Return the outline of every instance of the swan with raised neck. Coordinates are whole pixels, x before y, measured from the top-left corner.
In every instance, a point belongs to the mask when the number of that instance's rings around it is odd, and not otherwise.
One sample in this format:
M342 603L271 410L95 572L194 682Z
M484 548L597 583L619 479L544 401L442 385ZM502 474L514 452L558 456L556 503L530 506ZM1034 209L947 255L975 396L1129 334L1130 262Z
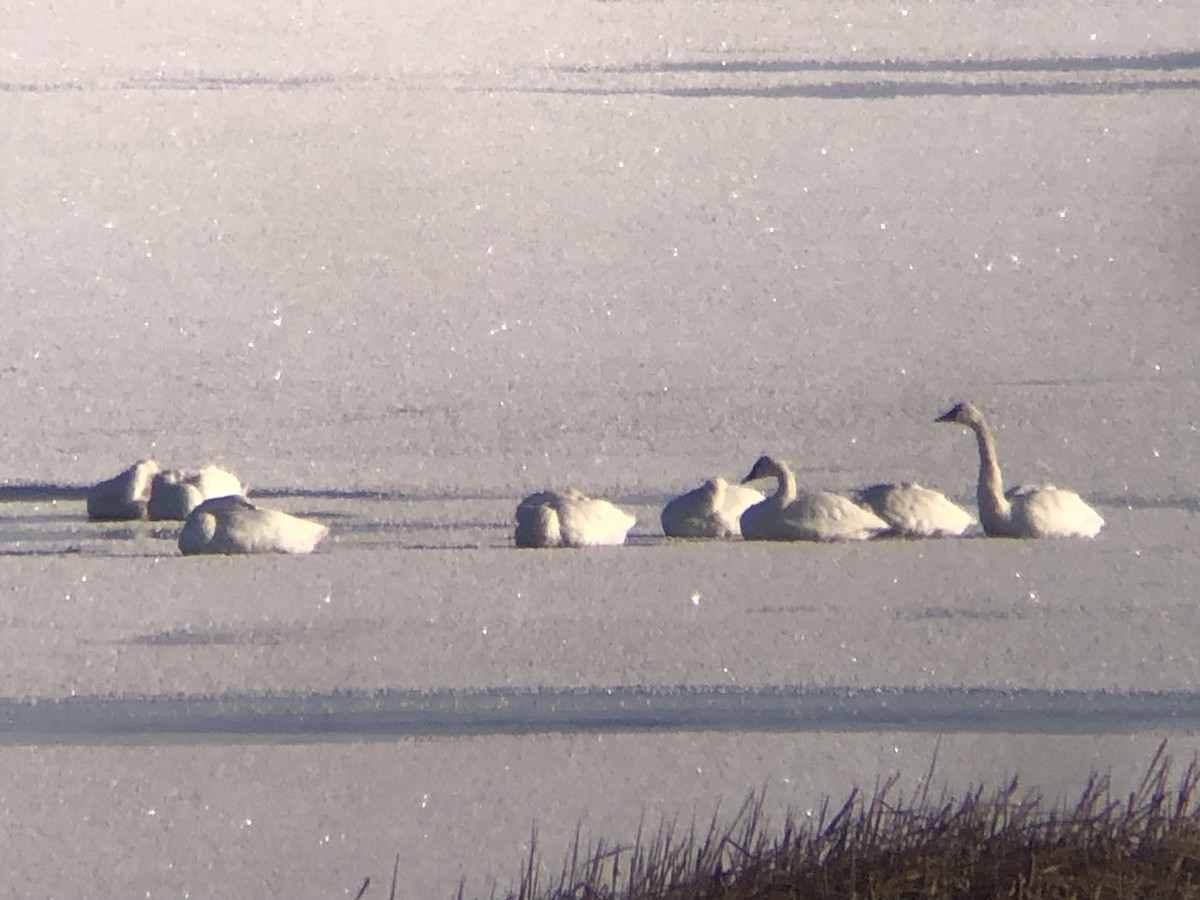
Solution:
M977 495L980 523L986 535L1023 538L1054 537L1095 537L1105 524L1103 518L1075 492L1050 485L1033 487L1019 486L1005 493L993 435L982 412L970 402L961 402L937 418L936 422L961 424L975 433L979 457Z
M775 493L747 509L741 516L740 525L743 538L747 540L798 541L816 541L820 542L866 540L888 531L889 525L869 510L853 502L850 498L827 491L798 491L794 475L787 465L765 454L757 460L742 484L773 477L778 482Z

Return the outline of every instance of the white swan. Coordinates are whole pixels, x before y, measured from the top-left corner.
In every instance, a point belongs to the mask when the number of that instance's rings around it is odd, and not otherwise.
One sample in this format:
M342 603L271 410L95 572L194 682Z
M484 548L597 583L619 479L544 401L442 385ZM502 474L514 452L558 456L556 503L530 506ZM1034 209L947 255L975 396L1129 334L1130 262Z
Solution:
M122 520L145 519L147 515L147 506L150 495L152 478L160 471L157 462L152 459L143 459L111 478L96 484L87 491L86 504L88 518L95 520Z
M737 484L730 486L724 477L716 476L695 489L672 499L663 507L660 518L664 534L669 537L697 538L741 537L740 516L750 506L763 501L762 492Z
M868 508L889 525L889 531L884 536L916 538L936 538L961 536L976 523L974 518L964 509L951 501L943 494L915 483L903 482L875 484L855 490L850 494L856 502Z
M982 413L971 403L960 403L934 421L961 424L971 429L976 435L980 462L977 493L980 521L985 533L990 536L1026 538L1051 537L1094 537L1105 524L1103 518L1075 492L1051 486L1021 486L1004 493L993 437Z
M794 476L787 466L765 455L757 460L742 484L769 477L777 478L778 486L774 495L745 510L739 522L744 540L806 541L836 541L865 540L887 531L889 526L878 516L844 496L825 491L797 492Z
M174 469L159 471L153 477L147 509L150 520L183 520L206 499L225 496L244 495L247 489L235 475L214 465L208 465L195 472L187 472Z
M603 499L590 498L573 488L563 492L543 491L526 497L517 507L516 516L515 542L517 547L579 547L623 544L636 519L632 514Z
M329 530L324 524L290 515L281 511L259 508L240 496L227 496L205 500L189 514L179 535L178 546L183 555L205 554L310 553Z

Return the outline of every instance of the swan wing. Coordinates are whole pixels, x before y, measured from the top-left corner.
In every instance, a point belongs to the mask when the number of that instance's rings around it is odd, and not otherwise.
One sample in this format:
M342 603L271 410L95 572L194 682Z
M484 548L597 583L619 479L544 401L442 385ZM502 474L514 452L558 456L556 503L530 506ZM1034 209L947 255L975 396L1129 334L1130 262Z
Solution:
M824 491L799 493L794 502L781 509L774 506L770 500L750 507L741 518L742 537L751 540L812 541L843 541L868 539L888 530L888 525L874 513L844 496Z
M914 538L961 536L975 524L974 518L964 509L951 501L940 492L909 482L890 484L876 484L856 491L853 495L856 501L867 507L888 524L891 534Z
M817 491L800 495L795 502L788 507L788 511L795 511L801 521L816 534L816 540L828 541L863 540L873 537L888 530L888 524L873 512L853 502L850 498L827 491Z
M735 522L739 519L742 513L751 506L761 502L766 498L763 493L755 489L739 484L729 484L726 489L725 499L722 505L722 511Z
M328 533L328 528L324 524L292 515L281 511L257 508L253 512L240 514L229 528L232 540L247 549L242 552L302 554L310 553Z
M1013 522L1020 530L1021 536L1034 537L1095 537L1105 525L1104 519L1074 491L1049 486L1027 490L1011 497Z
M616 545L623 544L629 531L636 522L635 516L606 500L589 498L579 499L568 498L559 503L557 509L563 545L574 547Z
M660 512L660 521L664 534L669 537L698 538L710 538L724 536L717 532L720 523L713 505L713 492L707 484L670 499Z
M232 473L213 465L207 465L191 475L187 480L197 487L204 499L246 494L246 488L237 476Z

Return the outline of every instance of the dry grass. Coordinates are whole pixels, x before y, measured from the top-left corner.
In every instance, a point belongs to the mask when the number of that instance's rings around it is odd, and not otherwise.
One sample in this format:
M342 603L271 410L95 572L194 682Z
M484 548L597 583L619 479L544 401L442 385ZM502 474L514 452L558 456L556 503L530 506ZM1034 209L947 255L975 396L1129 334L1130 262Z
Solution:
M1125 799L1112 799L1107 777L1093 774L1074 806L1052 806L1041 795L1021 792L1017 778L988 796L979 788L961 795L894 797L894 781L885 782L868 798L855 790L839 808L825 803L813 818L800 822L789 816L780 834L769 837L762 822L762 794L750 796L731 825L679 834L668 824L647 840L640 833L632 845L582 847L578 834L560 875L552 884L541 884L536 849L531 849L518 888L505 900L815 900L951 898L1095 898L1200 898L1200 770L1195 759L1177 780L1161 744L1138 788Z
M1002 898L1037 900L1200 897L1200 766L1195 759L1176 780L1163 742L1137 789L1124 799L1112 799L1107 776L1093 774L1074 806L1051 805L1039 794L1021 792L1017 778L985 798L982 788L961 795L894 797L895 780L880 785L869 798L855 790L838 808L825 802L815 815L800 822L789 815L780 834L771 837L763 823L763 794L750 795L731 824L720 827L715 816L705 831L678 832L666 823L651 837L639 833L632 844L583 846L579 833L558 877L548 884L540 882L536 828L517 888L503 900L893 900ZM370 882L365 880L356 900L364 898ZM396 871L388 895L396 897Z

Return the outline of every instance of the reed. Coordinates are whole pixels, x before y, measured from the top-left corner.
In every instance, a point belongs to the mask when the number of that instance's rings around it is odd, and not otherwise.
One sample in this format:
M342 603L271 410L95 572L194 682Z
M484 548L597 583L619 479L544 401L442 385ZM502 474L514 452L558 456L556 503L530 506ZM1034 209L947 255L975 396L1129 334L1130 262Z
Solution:
M1136 789L1124 798L1113 798L1108 777L1094 772L1074 804L1050 803L1039 793L1022 790L1017 776L989 794L977 786L962 794L929 795L932 766L923 791L908 799L897 793L895 777L880 784L869 796L856 789L837 807L826 800L811 817L787 816L780 832L771 834L764 818L764 793L751 793L731 822L721 823L716 814L706 827L681 830L666 821L650 835L640 829L631 844L583 844L579 828L558 876L543 884L535 827L516 888L502 900L927 900L1035 900L1159 898L1200 898L1200 768L1195 758L1177 778L1163 741ZM465 900L465 888L460 883L456 900ZM389 896L396 896L395 871Z
M822 804L812 818L788 816L779 834L769 834L764 821L762 792L749 796L731 823L721 825L715 817L704 829L681 832L666 822L652 836L639 833L631 844L582 846L578 830L560 875L548 884L540 883L535 831L517 888L505 900L845 900L917 900L921 898L1013 898L1031 900L1046 898L1200 898L1200 769L1195 760L1176 778L1163 742L1136 789L1124 798L1113 798L1108 777L1093 772L1074 805L1052 804L1039 793L1022 791L1017 776L990 794L977 787L957 796L946 792L931 797L927 788L910 799L896 794L894 778L881 784L868 796L854 790L841 805Z

